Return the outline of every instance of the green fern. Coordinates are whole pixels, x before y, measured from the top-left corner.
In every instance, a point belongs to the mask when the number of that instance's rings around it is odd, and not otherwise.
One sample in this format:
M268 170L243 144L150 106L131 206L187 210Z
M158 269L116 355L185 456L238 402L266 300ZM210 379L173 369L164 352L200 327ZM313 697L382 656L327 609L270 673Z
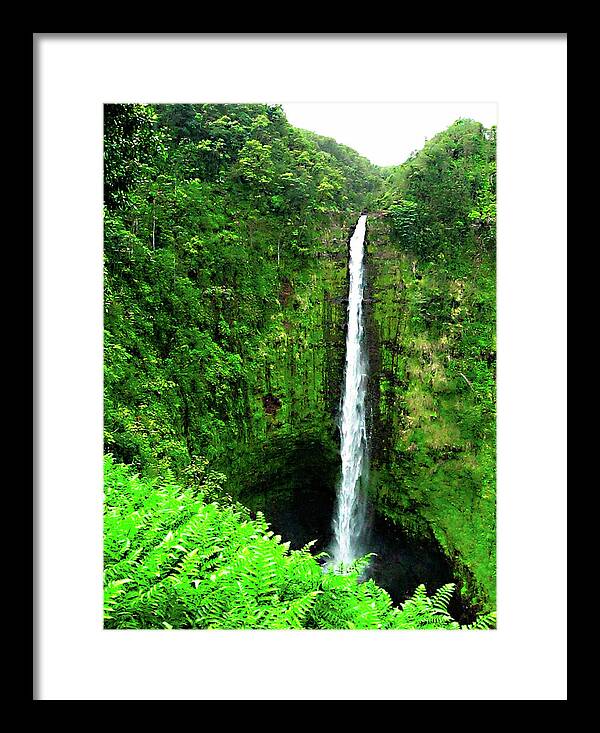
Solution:
M312 543L295 552L270 530L262 514L251 520L246 509L231 502L222 504L212 500L216 493L214 475L205 496L205 486L178 487L169 476L161 480L142 480L127 467L114 463L109 455L105 462L105 563L104 624L109 629L260 629L371 629L460 628L447 611L454 586L447 584L429 598L423 585L399 608L395 608L388 593L370 580L360 580L371 557L360 558L342 574L322 568L323 555L311 554ZM465 628L492 628L496 617L491 613Z
M471 630L483 630L492 629L496 628L496 611L479 615L476 620L472 623L464 627L465 628Z

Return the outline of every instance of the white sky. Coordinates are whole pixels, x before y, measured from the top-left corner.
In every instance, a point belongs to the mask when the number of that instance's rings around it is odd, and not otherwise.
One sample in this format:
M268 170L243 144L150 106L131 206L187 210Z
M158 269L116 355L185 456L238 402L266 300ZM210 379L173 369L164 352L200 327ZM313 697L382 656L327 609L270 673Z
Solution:
M424 102L404 103L357 103L353 102L319 103L294 103L282 103L289 122L295 126L327 136L354 149L375 164L383 166L403 163L413 151L421 148L426 140L445 129L457 119L463 117L474 119L489 127L497 121L497 106L495 102L451 103Z

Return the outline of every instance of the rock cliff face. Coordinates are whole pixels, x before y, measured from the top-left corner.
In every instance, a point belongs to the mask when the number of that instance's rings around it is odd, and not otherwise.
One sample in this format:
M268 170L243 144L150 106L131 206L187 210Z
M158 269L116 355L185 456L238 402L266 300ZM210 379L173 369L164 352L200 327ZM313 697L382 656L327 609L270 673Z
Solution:
M367 224L365 313L369 355L368 429L370 437L370 496L374 525L392 524L417 546L439 546L453 566L454 576L462 581L465 597L484 610L495 604L495 578L494 501L486 497L485 485L487 452L472 444L463 423L472 398L446 372L452 345L442 331L426 327L416 316L431 285L421 282L418 266L410 255L393 245L384 218L370 215ZM326 549L339 470L339 436L336 423L343 374L347 286L347 245L354 226L349 219L333 228L317 259L301 273L282 282L277 305L265 337L264 371L259 377L250 400L253 409L252 438L242 449L235 470L225 466L234 495L253 510L262 510L269 521L296 545L318 538L317 549Z
M474 444L468 430L467 419L475 399L466 385L454 379L447 368L452 359L452 323L440 329L417 318L432 288L431 283L421 283L418 264L406 253L394 248L384 219L371 218L368 231L368 311L370 343L371 465L371 501L379 512L419 540L433 538L440 544L464 584L464 591L481 608L492 608L495 603L495 503L492 494L486 490L494 457L493 443ZM448 285L460 291L463 283L456 281Z
M324 241L318 256L291 277L283 279L272 316L264 335L264 369L258 374L251 399L251 437L240 449L236 469L224 466L232 493L253 510L261 510L275 527L285 525L287 539L296 545L319 537L319 547L324 548L329 533L335 488L339 470L339 436L336 421L343 375L347 286L347 245L352 228L351 219L335 222Z

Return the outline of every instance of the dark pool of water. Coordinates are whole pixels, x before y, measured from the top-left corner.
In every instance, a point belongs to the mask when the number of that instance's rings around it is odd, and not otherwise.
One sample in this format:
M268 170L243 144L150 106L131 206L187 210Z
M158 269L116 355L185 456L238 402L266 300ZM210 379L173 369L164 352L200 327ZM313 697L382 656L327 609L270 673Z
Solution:
M369 551L377 553L369 568L369 575L382 587L386 589L396 604L403 602L411 595L419 584L424 584L429 596L446 583L454 582L457 586L452 598L449 608L451 615L461 623L468 623L474 620L476 613L460 595L457 582L450 563L436 542L419 542L409 536L389 521L380 516L374 516L368 541Z
M387 590L395 604L399 604L412 595L418 585L423 583L430 595L447 582L456 582L449 561L435 542L417 542L389 521L374 513L370 519L369 535L365 545L365 552L376 553L366 574ZM284 501L274 493L264 498L261 508L274 532L281 535L284 541L290 541L291 549L299 549L312 540L317 540L314 552L327 551L332 539L331 519L334 506L334 495L322 488L297 492L291 502L288 495ZM453 617L463 624L474 620L475 612L456 590L450 605L450 611Z

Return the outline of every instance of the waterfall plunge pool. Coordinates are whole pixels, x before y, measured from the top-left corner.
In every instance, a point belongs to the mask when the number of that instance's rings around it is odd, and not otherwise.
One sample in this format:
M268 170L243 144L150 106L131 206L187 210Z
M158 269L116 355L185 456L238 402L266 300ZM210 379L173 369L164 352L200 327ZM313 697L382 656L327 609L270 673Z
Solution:
M424 584L430 595L445 583L454 582L457 586L449 610L453 617L461 623L473 622L476 614L458 591L459 584L453 574L451 563L434 540L414 540L370 506L361 488L369 453L366 414L367 385L369 368L363 307L365 286L365 240L367 215L362 213L348 241L348 287L345 366L337 429L339 442L333 443L330 436L324 443L315 435L289 437L269 449L259 462L261 477L240 500L252 509L262 511L274 532L290 543L291 549L298 549L315 540L314 553L329 552L333 567L367 553L375 553L365 575L387 590L396 606L410 597L419 584Z
M462 624L475 620L475 611L458 591L459 582L453 572L452 565L437 543L433 540L413 538L371 507L365 543L368 551L377 554L371 562L366 575L387 591L397 606L409 597L422 582L430 595L445 583L454 582L457 586L450 607L451 615ZM269 484L270 488L252 496L248 494L242 501L263 512L273 532L280 535L284 541L289 541L291 549L299 549L312 540L317 540L312 550L316 553L330 551L333 541L332 517L335 499L335 481L321 481L318 474L335 476L337 471L324 466L321 472L316 465L309 467L308 474L305 463L291 463L284 490L278 486L277 478L273 477ZM311 443L310 455L314 458L320 454Z

